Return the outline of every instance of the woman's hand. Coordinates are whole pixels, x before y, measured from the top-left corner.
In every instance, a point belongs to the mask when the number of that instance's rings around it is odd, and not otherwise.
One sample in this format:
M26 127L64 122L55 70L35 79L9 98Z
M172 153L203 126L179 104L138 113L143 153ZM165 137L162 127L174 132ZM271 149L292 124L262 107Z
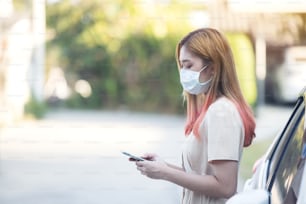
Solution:
M144 158L150 161L140 161L136 162L137 168L142 174L150 178L155 179L165 179L165 173L169 167L168 167L167 163L160 158L160 157L155 154L152 154L148 153L150 154L146 154L141 158Z

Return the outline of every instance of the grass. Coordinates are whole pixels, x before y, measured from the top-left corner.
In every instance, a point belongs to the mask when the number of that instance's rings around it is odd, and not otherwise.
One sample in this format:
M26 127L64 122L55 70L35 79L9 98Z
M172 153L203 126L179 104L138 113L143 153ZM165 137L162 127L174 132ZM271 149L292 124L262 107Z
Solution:
M270 138L268 139L257 142L255 142L249 147L244 149L243 155L242 158L240 165L240 174L242 178L246 180L246 179L251 177L252 175L252 169L254 164L266 151L272 142L274 138Z

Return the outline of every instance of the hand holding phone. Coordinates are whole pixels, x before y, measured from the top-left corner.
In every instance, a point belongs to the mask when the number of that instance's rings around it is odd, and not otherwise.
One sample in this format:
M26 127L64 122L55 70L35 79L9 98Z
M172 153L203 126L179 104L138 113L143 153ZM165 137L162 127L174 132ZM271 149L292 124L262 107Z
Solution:
M130 159L134 160L135 161L145 161L145 159L137 156L135 156L129 153L122 151L122 155L123 154L127 156L131 158Z

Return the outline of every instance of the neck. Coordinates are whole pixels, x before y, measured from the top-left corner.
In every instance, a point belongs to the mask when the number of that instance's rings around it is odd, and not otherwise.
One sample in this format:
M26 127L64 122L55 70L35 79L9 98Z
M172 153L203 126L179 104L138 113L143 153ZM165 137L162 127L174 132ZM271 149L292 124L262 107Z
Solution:
M197 112L201 112L200 111L202 108L204 104L206 98L206 94L201 94L197 96L196 100Z

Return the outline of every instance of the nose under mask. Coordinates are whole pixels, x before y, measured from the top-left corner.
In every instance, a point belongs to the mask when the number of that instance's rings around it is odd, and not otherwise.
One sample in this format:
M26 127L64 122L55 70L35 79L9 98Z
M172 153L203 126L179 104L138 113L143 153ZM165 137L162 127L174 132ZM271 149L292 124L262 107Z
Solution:
M191 94L193 94L197 95L201 93L207 93L211 85L212 79L212 77L208 80L202 83L199 81L200 73L208 67L208 65L205 65L199 72L186 69L182 68L180 71L180 81L182 86L184 90Z

